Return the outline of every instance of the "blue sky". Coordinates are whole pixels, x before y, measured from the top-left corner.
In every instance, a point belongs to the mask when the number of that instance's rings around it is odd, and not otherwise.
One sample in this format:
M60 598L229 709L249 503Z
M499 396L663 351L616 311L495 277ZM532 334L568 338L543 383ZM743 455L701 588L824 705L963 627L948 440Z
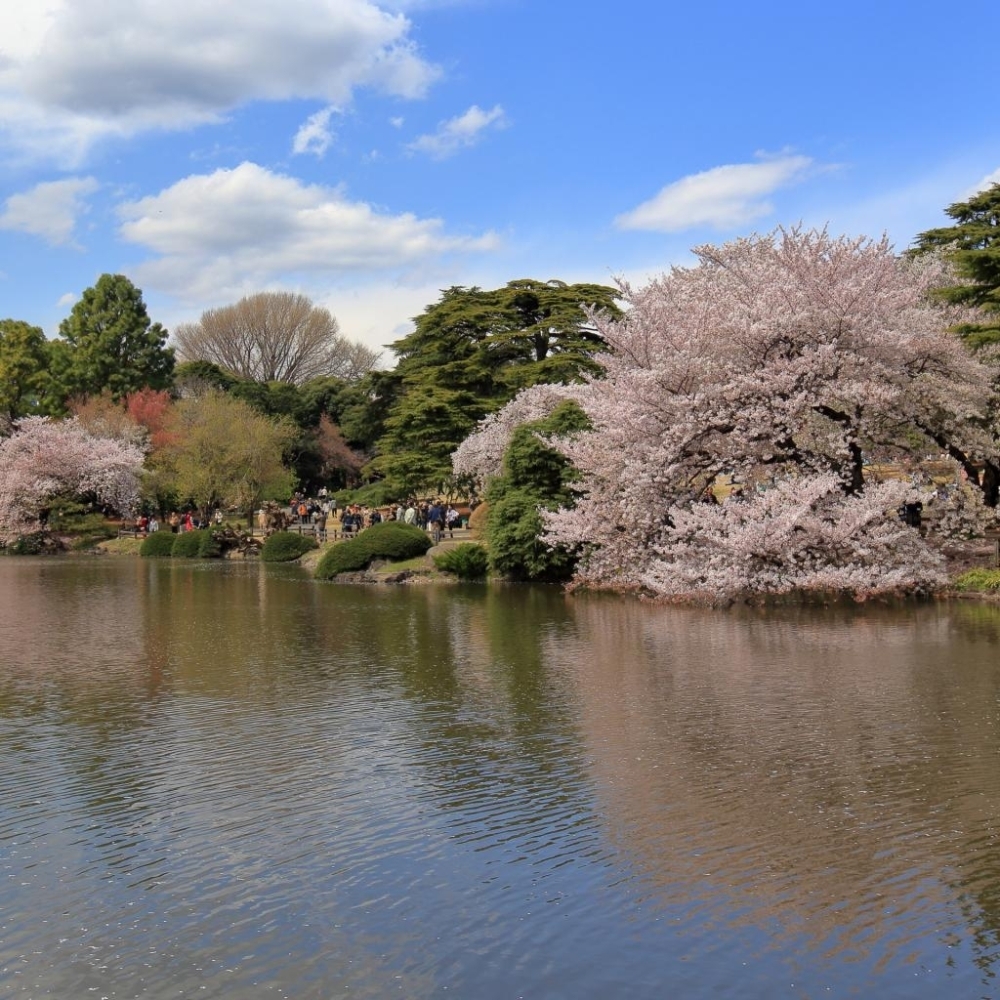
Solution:
M637 283L689 258L689 247L801 222L852 235L888 236L902 250L923 229L946 223L943 208L1000 176L999 84L989 40L1000 36L1000 4L985 0L949 5L891 0L680 4L632 0L617 3L467 0L26 0L0 7L0 316L26 320L54 335L80 294L104 272L125 273L142 288L152 317L170 328L255 291L284 289L302 292L334 312L345 335L379 348L406 333L413 317L450 285L498 286L517 277L607 282L618 276Z

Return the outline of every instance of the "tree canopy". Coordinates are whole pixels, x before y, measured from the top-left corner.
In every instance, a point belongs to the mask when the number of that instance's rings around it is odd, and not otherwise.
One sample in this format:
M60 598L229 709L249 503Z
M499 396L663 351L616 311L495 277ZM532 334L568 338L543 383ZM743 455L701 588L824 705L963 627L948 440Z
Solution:
M866 459L873 455L907 465L945 449L974 477L979 458L996 458L988 428L991 393L990 375L947 330L960 311L931 303L927 292L941 282L946 268L934 257L900 261L886 242L832 238L824 231L782 231L696 250L697 266L675 269L642 290L630 293L627 322L595 315L598 331L611 348L601 359L605 376L572 390L594 428L553 442L581 473L577 505L544 516L549 542L583 549L577 580L612 588L639 588L664 596L716 600L749 591L841 590L860 595L930 586L942 580L940 560L916 531L899 521L895 509L915 495L909 481L874 482ZM721 504L707 502L706 488L730 474L745 483L746 496ZM502 420L484 430L495 437Z
M544 541L541 511L573 506L575 499L572 484L578 475L564 455L547 440L550 436L571 434L589 428L589 421L578 405L570 400L562 400L546 418L522 424L514 430L503 458L503 473L491 481L487 497L488 504L486 536L489 544L489 561L494 571L509 578L521 580L564 580L572 576L577 556L564 546L550 546Z
M10 426L16 418L41 411L42 397L48 381L46 337L41 329L21 321L7 319L0 321L0 433Z
M295 437L295 427L289 421L272 419L257 412L247 403L216 391L177 402L170 425L171 442L162 452L159 468L167 473L176 496L192 500L205 512L218 504L238 509L249 516L262 499L290 496L295 479L283 460L284 451Z
M384 475L402 495L422 488L437 488L451 476L451 454L479 420L511 399L519 389L543 383L572 383L599 369L595 358L605 347L588 309L610 318L619 316L616 289L605 286L522 279L495 290L453 287L443 292L440 300L414 319L414 331L390 345L399 360L393 371L375 373L372 383L373 407L383 426L370 469Z
M151 322L140 290L124 275L103 274L94 287L87 289L60 326L60 333L64 339L56 353L54 366L66 383L67 395L93 395L108 390L116 401L143 388L164 389L171 385L174 362L173 349L166 347L167 331L158 323Z
M197 323L180 326L174 334L182 360L189 362L202 361L210 362L241 379L262 383L286 382L298 385L320 377L335 376L347 380L356 380L375 367L380 357L379 353L359 343L352 342L340 334L337 320L328 310L314 305L306 296L288 292L264 292L245 297L232 305L205 311Z
M9 437L0 441L0 540L5 542L39 528L43 509L53 496L60 494L92 498L117 512L126 514L135 509L139 494L139 476L144 456L143 451L136 446L90 433L75 420L53 421L45 417L27 417L19 422L17 430Z
M919 234L909 255L916 256L936 251L944 254L953 264L962 283L948 283L935 290L935 294L947 302L972 307L981 311L981 317L963 319L953 328L973 347L1000 342L1000 182L966 200L950 205L944 212L955 221L955 225L932 229Z

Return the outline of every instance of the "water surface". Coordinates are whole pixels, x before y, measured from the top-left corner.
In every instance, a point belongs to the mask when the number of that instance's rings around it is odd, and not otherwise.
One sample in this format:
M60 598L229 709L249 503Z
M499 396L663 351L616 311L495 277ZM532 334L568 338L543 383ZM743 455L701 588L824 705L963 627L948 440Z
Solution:
M1000 997L995 978L1000 928L1000 612L978 605L719 612L675 609L529 587L352 587L315 584L293 568L94 559L10 560L0 564L0 994L13 997L551 998Z

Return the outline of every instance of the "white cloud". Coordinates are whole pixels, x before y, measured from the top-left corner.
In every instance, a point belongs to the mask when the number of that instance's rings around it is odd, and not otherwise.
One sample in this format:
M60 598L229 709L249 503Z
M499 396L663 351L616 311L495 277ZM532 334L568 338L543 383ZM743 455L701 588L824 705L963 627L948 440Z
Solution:
M977 194L984 191L992 185L1000 183L1000 167L991 173L982 178L977 184L965 191L959 199L961 201L967 200Z
M685 177L666 186L654 197L616 218L615 223L620 229L671 232L707 225L719 230L735 229L773 213L774 207L767 199L768 195L801 179L812 165L811 159L804 156L785 155L755 163L724 165Z
M421 136L409 144L408 148L414 151L426 153L436 159L443 159L452 155L460 149L471 146L480 140L485 130L489 128L504 128L508 122L500 104L488 111L484 111L474 104L461 115L441 123L435 133Z
M182 0L31 0L30 4L0 6L0 121L8 143L37 154L44 151L80 155L94 139L107 134L131 134L151 128L180 128L218 120L231 110L254 100L320 99L343 107L356 88L370 86L404 98L420 98L440 72L421 57L409 35L410 23L403 14L384 11L372 0L287 0L278 6L269 0L243 0L238 4Z
M415 274L448 255L492 250L499 242L493 234L471 237L446 235L441 220L380 213L365 203L348 200L340 189L311 185L247 162L234 169L191 176L155 195L120 206L122 238L152 251L156 257L132 269L143 285L186 301L215 303L281 282L295 282L321 275L330 287L349 277L368 280L373 272Z
M301 126L293 140L293 153L297 155L308 153L314 155L318 158L322 158L334 141L334 134L330 126L330 120L332 116L338 109L332 106L321 110L309 117L305 123Z
M0 229L19 231L40 237L54 246L71 244L78 217L86 209L85 196L94 192L99 186L95 178L78 178L38 184L28 191L13 195L6 199L4 210L0 217Z

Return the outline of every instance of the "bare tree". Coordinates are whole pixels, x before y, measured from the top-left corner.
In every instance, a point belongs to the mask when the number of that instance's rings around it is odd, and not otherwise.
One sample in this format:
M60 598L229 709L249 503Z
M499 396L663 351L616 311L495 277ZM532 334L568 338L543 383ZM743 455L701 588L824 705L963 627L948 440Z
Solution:
M315 306L306 296L285 292L265 292L246 297L232 305L203 312L199 322L178 327L174 333L179 355L185 361L207 360L242 378L260 382L279 381L301 384L317 377L335 376L350 380L357 380L377 365L381 353L341 336L336 318L328 310Z

